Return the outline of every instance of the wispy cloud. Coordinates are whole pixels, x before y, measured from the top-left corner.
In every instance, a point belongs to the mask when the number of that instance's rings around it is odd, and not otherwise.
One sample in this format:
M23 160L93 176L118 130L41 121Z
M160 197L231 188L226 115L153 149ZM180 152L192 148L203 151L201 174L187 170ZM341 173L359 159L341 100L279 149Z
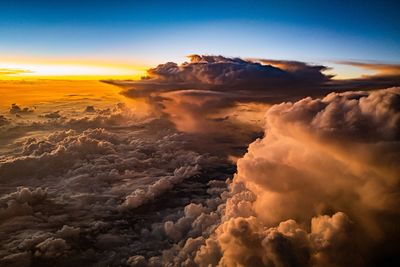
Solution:
M32 71L30 70L21 69L9 68L0 68L0 76L10 76L23 74L32 73Z
M399 86L400 84L400 64L392 64L382 63L368 62L346 61L337 62L337 63L350 66L359 68L364 69L373 73L366 74L356 78L351 79L347 79L332 81L330 85L332 89L341 90L365 90L382 89L390 87Z

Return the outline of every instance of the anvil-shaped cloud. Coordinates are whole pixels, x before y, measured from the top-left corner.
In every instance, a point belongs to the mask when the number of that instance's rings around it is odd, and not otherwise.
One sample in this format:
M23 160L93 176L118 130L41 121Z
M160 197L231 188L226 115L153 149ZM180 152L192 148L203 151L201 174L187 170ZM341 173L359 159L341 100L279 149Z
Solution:
M380 89L400 85L399 65L375 64L348 62L344 63L377 70L377 74L354 79L342 80L336 80L333 75L329 75L325 73L330 68L320 65L314 65L303 62L278 60L229 58L221 56L209 56L189 55L190 62L186 62L180 65L172 62L161 64L154 68L149 69L146 76L137 81L104 81L124 88L122 94L128 97L146 99L156 110L169 116L179 130L191 132L214 132L222 129L227 132L220 122L224 118L233 117L226 110L241 103L254 103L273 104L285 101L295 101L307 96L316 97L323 96L330 92L344 91L357 89L362 90Z

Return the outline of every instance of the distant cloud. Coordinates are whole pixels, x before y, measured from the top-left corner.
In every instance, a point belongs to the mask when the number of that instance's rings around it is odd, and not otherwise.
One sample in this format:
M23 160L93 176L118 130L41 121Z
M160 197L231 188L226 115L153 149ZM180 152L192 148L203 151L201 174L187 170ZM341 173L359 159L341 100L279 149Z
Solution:
M400 85L400 65L394 64L353 62L349 61L339 63L377 71L377 74L346 80L333 80L334 76L323 73L330 68L322 65L314 65L299 61L256 59L227 58L222 56L211 56L189 55L190 62L186 62L180 65L172 62L162 64L148 70L148 75L137 81L104 81L124 88L123 94L130 97L146 97L158 95L168 92L178 92L191 95L213 95L228 101L239 101L243 102L250 101L273 103L279 101L284 101L309 96L321 96L332 91L338 91L354 89L379 89Z
M5 117L2 115L0 115L0 127L6 125L10 123L10 120Z
M282 68L282 62L275 61L276 66L270 62L260 60L256 61L245 60L238 58L228 58L221 56L209 56L189 55L190 62L186 62L180 65L172 62L161 64L154 68L148 69L148 76L144 77L139 81L105 81L125 88L122 94L132 97L144 97L156 94L175 91L181 91L190 94L203 94L208 95L213 94L226 99L246 101L256 101L275 102L289 97L302 96L305 94L311 94L325 83L329 81L332 76L323 74L326 67L322 66L315 66L300 62L285 62L285 66L291 64L292 67Z
M122 88L122 94L128 97L146 99L156 110L167 115L179 130L191 132L227 132L224 126L229 120L222 124L217 118L230 118L224 111L240 103L256 103L273 104L285 101L295 101L307 96L318 97L325 95L330 92L339 91L380 89L400 85L399 65L378 65L350 62L344 63L371 68L376 68L381 71L375 75L346 80L335 80L333 76L325 73L329 68L322 65L314 65L299 61L252 59L229 58L221 56L211 56L189 55L190 61L179 65L170 61L148 70L148 75L137 81L114 81L110 80L105 82L116 85Z
M400 75L400 64L396 64L376 63L358 62L356 61L340 61L336 63L342 64L349 65L357 67L361 67L361 68L373 70L378 72L378 74L385 75Z
M328 86L334 90L340 91L347 90L365 90L382 89L396 86L400 86L400 64L371 63L350 61L342 61L337 63L361 68L376 72L375 74L363 75L358 78L336 81L332 81Z
M9 113L14 114L25 114L32 113L33 111L33 110L27 107L22 108L16 104L14 103L13 103L10 108Z
M5 68L0 68L0 77L3 76L8 76L21 74L32 73L32 71L28 70L21 69Z

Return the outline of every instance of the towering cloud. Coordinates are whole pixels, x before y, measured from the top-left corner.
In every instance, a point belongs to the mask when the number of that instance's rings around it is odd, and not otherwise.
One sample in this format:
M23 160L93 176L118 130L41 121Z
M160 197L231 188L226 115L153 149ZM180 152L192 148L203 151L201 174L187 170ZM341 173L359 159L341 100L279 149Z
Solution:
M228 58L221 56L211 56L189 55L190 61L179 65L172 62L162 64L148 70L148 75L137 81L105 81L123 88L122 94L129 97L146 99L153 107L163 113L168 115L170 119L180 130L192 132L208 132L212 129L222 129L225 133L227 131L224 123L215 124L214 119L227 118L230 114L226 110L241 103L257 103L272 104L284 101L296 101L307 96L320 97L335 91L344 91L357 89L362 90L380 89L400 85L399 65L379 64L371 64L348 62L343 63L376 70L377 74L349 80L337 80L324 72L330 68L320 65L312 65L304 62L260 59L246 60L238 58Z
M400 236L398 228L400 211L399 207L400 139L400 88L393 88L369 93L362 92L332 93L321 99L306 98L294 103L288 102L273 106L267 113L265 137L251 144L246 155L238 161L238 171L233 182L245 186L240 200L237 193L226 203L225 218L214 234L196 254L194 261L201 266L215 265L226 266L372 266L380 265L393 266L399 262L397 240ZM249 198L245 192L251 192L255 197Z
M234 100L240 97L242 101L251 100L277 101L285 97L303 96L305 94L313 92L313 90L320 89L323 84L328 81L332 77L321 72L327 69L325 66L314 66L299 62L291 62L297 67L289 68L283 68L270 64L262 64L263 61L255 61L245 60L238 58L228 58L221 56L209 56L189 55L190 63L186 62L180 65L172 62L161 64L156 67L148 70L148 76L144 77L139 81L108 81L111 83L119 85L126 89L123 93L128 96L135 97L140 97L174 91L183 91L188 94L192 94L219 95L225 98Z

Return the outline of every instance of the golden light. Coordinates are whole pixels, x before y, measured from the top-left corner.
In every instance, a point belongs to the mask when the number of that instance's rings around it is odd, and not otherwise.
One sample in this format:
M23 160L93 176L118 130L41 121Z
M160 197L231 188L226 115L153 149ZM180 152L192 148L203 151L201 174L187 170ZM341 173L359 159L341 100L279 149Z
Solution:
M147 67L137 67L126 64L86 62L33 62L3 61L0 64L0 80L7 80L32 79L68 79L91 80L112 78L119 79L137 79L144 75L146 72Z

